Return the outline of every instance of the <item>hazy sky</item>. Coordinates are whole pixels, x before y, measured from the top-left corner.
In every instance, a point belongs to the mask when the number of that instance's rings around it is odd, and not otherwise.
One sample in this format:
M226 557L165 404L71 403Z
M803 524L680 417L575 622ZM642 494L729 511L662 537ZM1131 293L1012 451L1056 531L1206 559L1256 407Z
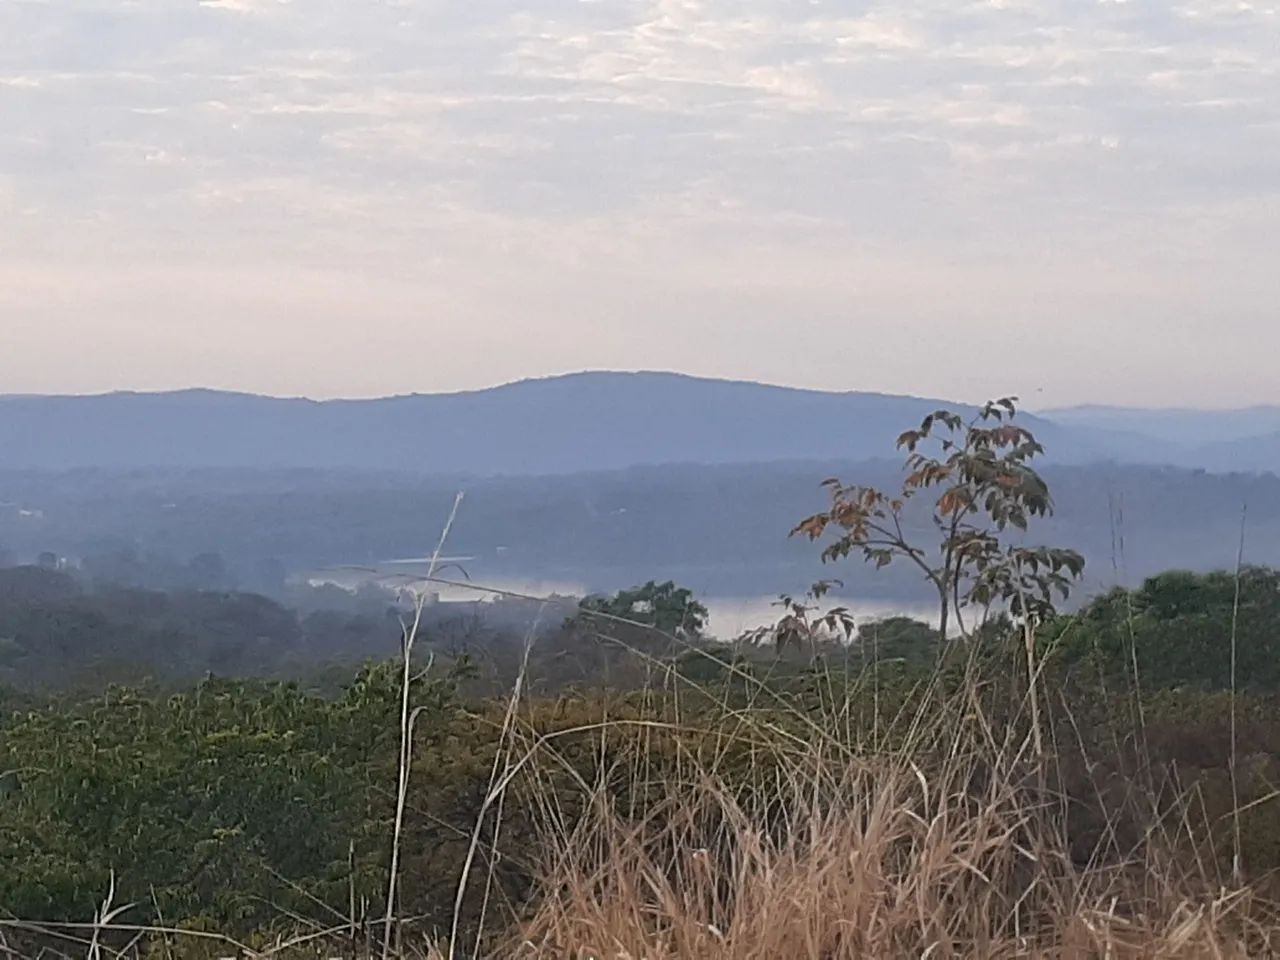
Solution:
M896 0L874 3L786 0L0 0L0 392L68 392L203 385L322 397L452 389L580 368L659 368L838 389L881 389L974 399L1015 390L1037 405L1086 400L1226 404L1280 400L1280 0Z

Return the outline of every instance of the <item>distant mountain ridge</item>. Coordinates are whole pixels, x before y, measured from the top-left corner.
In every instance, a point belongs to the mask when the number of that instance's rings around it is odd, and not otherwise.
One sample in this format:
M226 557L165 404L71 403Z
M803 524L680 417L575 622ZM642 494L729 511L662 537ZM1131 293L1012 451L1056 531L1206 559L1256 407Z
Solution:
M724 464L804 460L865 459L891 455L896 435L939 407L971 411L973 407L937 399L863 392L835 393L663 373L588 372L457 393L417 394L376 399L318 401L196 389L165 393L116 393L93 396L0 396L0 469L104 469L232 467L401 470L430 474L560 474L670 463ZM1078 411L1063 411L1061 419L1023 414L1056 463L1080 463L1107 460L1229 468L1242 451L1229 444L1185 444L1135 428L1133 417L1086 417ZM1250 470L1280 467L1279 432L1266 449L1250 449Z
M1107 429L1137 433L1171 443L1195 446L1247 440L1280 433L1280 405L1266 405L1220 410L1208 410L1189 408L1150 408L1083 405L1042 411L1040 415L1064 426Z

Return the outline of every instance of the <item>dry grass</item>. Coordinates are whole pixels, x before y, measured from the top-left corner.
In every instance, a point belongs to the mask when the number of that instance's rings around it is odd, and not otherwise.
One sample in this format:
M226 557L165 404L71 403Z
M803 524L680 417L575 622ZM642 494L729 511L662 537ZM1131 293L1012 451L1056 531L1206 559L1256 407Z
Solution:
M1205 853L1211 826L1196 827L1194 793L1169 795L1162 802L1133 791L1120 807L1104 808L1104 826L1084 851L1067 834L1067 799L1056 754L1037 755L1038 728L1015 715L996 734L975 686L944 696L933 689L916 713L900 718L898 732L855 730L846 711L830 710L797 726L804 734L779 736L774 711L732 715L733 728L757 756L756 776L726 764L727 749L717 749L709 760L686 750L678 774L661 785L667 797L640 816L618 809L616 787L589 785L588 814L573 824L548 816L539 903L493 956L577 960L852 960L856 958L1230 958L1280 955L1280 921L1275 910L1247 887L1225 881ZM1139 825L1140 840L1121 850L1115 821L1125 817ZM651 768L642 755L615 761L636 776ZM897 744L892 749L867 749L870 742Z
M1060 844L1037 831L1036 818L998 794L971 801L956 786L893 772L848 778L849 797L837 805L818 804L789 788L781 799L796 807L782 836L710 784L657 832L603 814L590 843L575 837L549 878L550 894L523 930L518 951L528 957L741 960L787 957L808 960L878 957L1256 957L1271 935L1251 918L1247 893L1210 890L1124 869L1072 870Z

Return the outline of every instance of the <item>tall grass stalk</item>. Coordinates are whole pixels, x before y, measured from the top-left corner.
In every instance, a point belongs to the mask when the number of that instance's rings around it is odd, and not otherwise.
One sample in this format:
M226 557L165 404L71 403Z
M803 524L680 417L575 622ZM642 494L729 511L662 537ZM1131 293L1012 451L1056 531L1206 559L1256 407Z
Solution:
M383 933L382 960L389 960L392 941L392 927L394 921L402 834L411 766L413 716L410 709L410 696L413 679L412 653L420 628L427 595L423 589L416 592L412 623L402 631L402 674L400 728L400 745L398 761L398 782L390 864L388 874L388 889ZM443 550L464 498L463 492L458 492L429 563L428 578L434 577Z
M1247 505L1242 505L1240 532L1236 562L1230 634L1230 744L1229 773L1231 782L1233 815L1232 821L1233 837L1233 879L1238 883L1242 882L1240 807L1237 764L1238 756L1237 662L1238 628L1241 599L1241 590L1247 521Z

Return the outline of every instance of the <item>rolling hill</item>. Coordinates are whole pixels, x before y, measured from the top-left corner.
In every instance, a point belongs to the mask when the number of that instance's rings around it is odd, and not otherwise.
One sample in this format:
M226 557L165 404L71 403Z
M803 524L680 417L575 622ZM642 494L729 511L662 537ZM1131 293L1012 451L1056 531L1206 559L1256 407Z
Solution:
M1043 411L1042 416L1064 426L1091 429L1104 429L1140 434L1173 444L1194 447L1207 446L1223 442L1246 441L1280 432L1280 406L1264 405L1237 409L1211 410L1187 408L1145 408L1088 405Z
M940 406L966 409L939 399L860 392L834 393L658 373L595 372L521 382L474 392L411 395L379 399L318 401L199 390L164 393L120 393L92 396L0 396L0 469L277 468L400 470L426 474L560 474L669 463L726 464L839 458L853 460L890 455L897 434ZM1192 453L1184 447L1119 425L1055 421L1029 415L1026 420L1058 464L1110 460L1186 464Z

